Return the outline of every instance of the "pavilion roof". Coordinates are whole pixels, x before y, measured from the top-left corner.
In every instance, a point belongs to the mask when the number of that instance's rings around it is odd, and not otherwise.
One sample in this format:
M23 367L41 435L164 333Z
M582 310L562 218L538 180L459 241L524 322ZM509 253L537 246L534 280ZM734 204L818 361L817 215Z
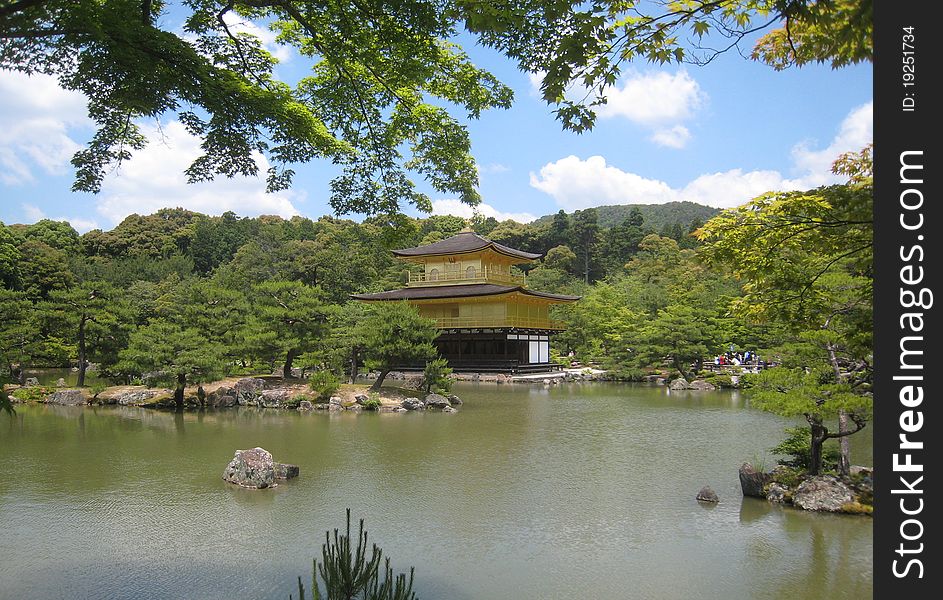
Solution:
M569 296L533 291L520 286L507 286L492 284L465 284L461 285L420 287L406 288L376 293L362 294L355 294L350 297L358 300L375 301L415 300L474 297L509 294L515 292L531 296L564 302L569 302L579 300L580 296Z
M501 254L526 261L531 261L541 258L543 254L538 254L521 251L489 240L471 231L463 231L455 235L440 241L412 248L401 249L392 251L394 255L406 258L426 256L446 255L468 253L487 249L491 249Z

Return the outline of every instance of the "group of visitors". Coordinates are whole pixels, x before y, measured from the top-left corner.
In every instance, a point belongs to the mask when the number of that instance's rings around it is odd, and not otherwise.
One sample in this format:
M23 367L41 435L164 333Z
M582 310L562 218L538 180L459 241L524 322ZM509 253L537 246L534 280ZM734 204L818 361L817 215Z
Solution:
M755 351L748 350L744 352L736 352L730 351L716 356L714 360L714 364L720 366L734 365L737 366L745 365L754 366L762 366L762 362L759 358Z

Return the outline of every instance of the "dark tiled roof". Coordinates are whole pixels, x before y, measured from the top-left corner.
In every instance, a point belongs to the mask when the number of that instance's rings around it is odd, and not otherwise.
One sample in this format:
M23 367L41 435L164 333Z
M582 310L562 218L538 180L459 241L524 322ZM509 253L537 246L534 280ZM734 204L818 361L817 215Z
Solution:
M454 298L499 295L514 292L519 292L527 295L561 301L573 301L578 300L580 296L567 296L527 290L521 286L505 286L493 284L467 284L465 285L437 286L406 288L370 294L355 294L350 297L359 300L383 301L388 300L409 300L432 299Z
M440 241L418 247L396 250L392 250L395 255L405 257L416 257L420 256L456 254L472 252L491 247L499 253L524 260L535 260L540 258L543 254L534 254L511 248L484 238L473 232L461 232L455 235Z

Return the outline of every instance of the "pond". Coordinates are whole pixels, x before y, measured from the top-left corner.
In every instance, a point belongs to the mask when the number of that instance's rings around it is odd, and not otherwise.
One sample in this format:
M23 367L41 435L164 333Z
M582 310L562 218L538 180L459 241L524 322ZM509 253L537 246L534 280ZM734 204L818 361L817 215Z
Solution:
M721 598L865 598L872 594L872 521L866 517L808 513L741 497L736 468L777 443L791 421L749 408L736 391L670 393L665 388L615 384L499 385L457 384L455 391L466 401L458 413L303 414L287 411L244 409L178 415L141 409L20 406L15 417L0 416L0 598L288 598L299 575L310 586L311 559L320 552L325 530L343 526L348 506L399 571L416 566L416 590L420 599ZM277 460L300 465L301 476L270 490L239 490L220 479L235 449L256 446L270 450ZM855 464L871 464L870 429L851 437ZM693 498L703 485L712 485L722 502L703 506Z

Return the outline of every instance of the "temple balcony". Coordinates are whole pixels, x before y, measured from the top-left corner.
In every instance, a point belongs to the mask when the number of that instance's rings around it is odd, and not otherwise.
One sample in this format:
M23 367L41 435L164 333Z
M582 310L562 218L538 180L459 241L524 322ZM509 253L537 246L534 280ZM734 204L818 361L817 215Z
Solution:
M440 329L494 329L511 328L561 331L566 329L565 324L561 321L549 319L508 316L502 317L485 316L481 317L432 317L436 322L436 327Z
M406 287L434 286L438 285L475 284L495 283L499 284L526 285L526 276L496 271L492 269L470 267L464 270L450 272L433 270L419 273L407 272Z

